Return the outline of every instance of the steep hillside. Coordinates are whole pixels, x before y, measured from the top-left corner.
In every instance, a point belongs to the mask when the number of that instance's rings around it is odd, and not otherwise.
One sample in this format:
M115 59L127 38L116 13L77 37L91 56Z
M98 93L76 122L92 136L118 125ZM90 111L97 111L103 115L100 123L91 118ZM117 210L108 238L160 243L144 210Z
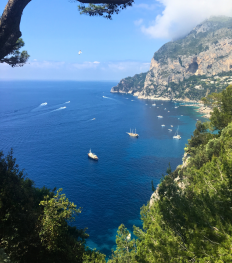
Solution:
M199 100L201 97L224 88L232 81L232 18L224 17L215 17L207 20L193 29L186 37L165 44L155 53L151 61L150 70L146 73L136 75L132 78L126 78L121 80L119 84L111 89L111 92L117 92L130 93L140 98L172 100L170 99L189 100Z

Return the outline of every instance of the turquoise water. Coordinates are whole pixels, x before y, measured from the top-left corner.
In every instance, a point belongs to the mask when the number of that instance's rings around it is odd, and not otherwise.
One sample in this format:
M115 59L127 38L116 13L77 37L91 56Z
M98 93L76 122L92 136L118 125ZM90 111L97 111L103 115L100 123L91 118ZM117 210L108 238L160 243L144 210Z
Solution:
M80 228L88 227L87 232L90 236L88 244L91 248L95 247L108 255L115 244L115 237L118 226L122 223L131 231L133 224L140 225L140 207L148 201L152 193L151 188L151 180L157 185L161 177L165 172L169 162L174 170L181 162L185 146L195 127L196 119L201 119L200 115L195 112L192 107L183 107L171 102L156 101L156 107L152 106L153 101L140 100L130 95L122 94L110 94L110 88L118 83L112 82L56 82L23 81L19 82L0 82L0 149L6 154L12 147L20 169L25 169L25 173L40 187L44 185L52 189L55 187L62 188L67 197L79 207L83 208L82 213L77 218L75 225ZM100 157L98 162L88 159L87 154L90 148ZM136 128L139 139L130 137L125 133ZM174 140L172 137L179 126L180 140ZM162 120L156 117L162 115ZM172 132L167 130L171 128Z

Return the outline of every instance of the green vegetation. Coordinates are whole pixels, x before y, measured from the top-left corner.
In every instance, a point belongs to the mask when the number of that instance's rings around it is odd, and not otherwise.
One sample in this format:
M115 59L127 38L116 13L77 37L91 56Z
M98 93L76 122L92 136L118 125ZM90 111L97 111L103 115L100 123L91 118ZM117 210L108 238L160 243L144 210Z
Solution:
M232 86L228 86L226 90L219 94L207 97L206 102L209 100L214 101L213 105L221 105L218 110L220 115L213 112L209 123L205 123L197 122L195 131L193 135L186 146L183 165L178 167L175 171L171 171L170 164L167 170L167 174L162 180L160 184L157 188L153 200L141 208L141 216L143 223L143 229L134 227L134 234L137 236L136 245L132 253L134 260L117 261L117 260L110 262L141 262L145 263L158 262L226 262L232 262L232 229L231 192L232 180L231 176L232 166L232 114L231 110L232 100ZM126 251L121 251L121 259L126 255ZM219 133L211 133L210 129L217 130ZM215 121L219 115L219 120Z
M78 8L80 12L80 14L86 14L90 16L102 16L106 18L111 19L113 14L117 14L122 10L129 6L132 6L132 3L135 1L133 0L129 0L125 3L121 4L121 3L119 4L118 5L116 0L114 4L112 0L111 3L100 4L96 4L90 3L87 7L84 5L83 4L78 6Z
M25 44L21 37L16 42L14 46L12 48L11 52L6 56L4 58L0 59L0 63L6 63L13 67L20 66L18 67L22 67L28 60L30 56L28 55L27 51L23 51L21 52L19 51Z
M10 258L14 262L36 263L69 262L71 263L88 262L90 258L95 258L95 262L105 262L105 256L96 251L92 251L86 247L85 243L88 236L85 232L85 229L78 229L67 224L73 219L75 215L80 214L81 209L77 209L75 205L68 200L64 194L61 194L62 188L55 193L55 189L51 191L45 187L41 188L36 188L31 180L24 177L23 172L18 170L12 151L5 157L0 152L0 246ZM2 257L5 255L1 253Z
M108 261L110 263L126 263L132 262L150 263L209 262L223 263L232 262L232 211L231 207L232 199L232 178L231 174L232 168L232 85L221 92L212 94L203 99L205 104L214 107L210 121L205 123L197 122L195 130L186 147L182 165L178 166L176 170L172 171L169 163L167 175L162 178L161 182L155 190L152 199L145 205L141 209L142 228L134 227L134 233L136 239L132 238L131 234L122 224L119 228L116 240L117 247ZM97 262L101 263L105 262L105 256L94 250L92 251L85 246L87 235L85 231L70 227L67 223L82 212L62 194L60 189L56 193L45 188L35 188L32 181L24 177L23 173L19 171L11 152L7 157L0 155L0 245L14 262ZM0 256L7 258L0 249Z
M114 87L114 91L123 91L127 92L133 89L133 93L138 92L136 91L141 91L143 89L145 80L147 73L140 73L142 74L137 74L133 77L128 77L120 81L120 83L116 86Z

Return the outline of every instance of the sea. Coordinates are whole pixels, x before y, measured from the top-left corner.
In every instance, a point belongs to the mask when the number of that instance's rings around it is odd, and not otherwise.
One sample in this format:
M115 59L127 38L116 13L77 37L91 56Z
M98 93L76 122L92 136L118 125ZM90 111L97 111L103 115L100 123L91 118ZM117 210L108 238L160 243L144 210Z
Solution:
M173 171L182 161L185 145L193 133L197 119L205 121L200 114L192 107L186 107L181 104L170 101L164 101L142 100L129 94L120 94L110 93L110 89L118 83L116 82L39 81L0 81L0 150L6 155L13 147L14 154L20 169L24 169L24 174L35 182L36 187L62 188L68 199L76 204L82 211L73 224L79 228L87 228L86 232L90 235L86 244L92 249L96 248L108 256L111 254L111 249L115 248L115 239L118 227L123 223L132 233L133 225L142 226L140 218L140 208L149 201L152 192L151 181L156 186L166 172L169 162ZM98 156L98 161L90 160L87 155L90 150ZM136 129L139 136L138 138L131 137L126 133ZM181 136L180 141L172 137L177 133Z

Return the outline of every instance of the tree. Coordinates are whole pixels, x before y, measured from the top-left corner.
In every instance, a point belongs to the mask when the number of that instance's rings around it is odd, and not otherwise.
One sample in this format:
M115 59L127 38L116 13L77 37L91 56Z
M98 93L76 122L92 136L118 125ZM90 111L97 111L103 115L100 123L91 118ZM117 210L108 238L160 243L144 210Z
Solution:
M16 66L17 65L22 66L26 62L29 56L24 50L21 54L18 50L23 44L22 40L19 40L22 35L20 29L20 25L22 14L24 9L32 0L9 0L0 19L0 63L7 63L12 66ZM79 8L82 13L89 14L90 16L95 15L101 15L106 14L105 17L107 18L111 18L112 14L119 12L120 8L124 8L128 5L131 5L134 0L72 0L75 2L77 1L83 4L87 3L91 3L90 7L80 6ZM12 57L6 57L12 54Z
M82 209L77 209L75 204L69 201L64 194L61 194L61 189L54 193L55 189L52 191L46 188L36 188L33 182L24 176L23 171L19 171L16 161L13 157L13 150L5 157L0 151L0 258L6 258L5 252L13 262L28 263L54 263L52 262L61 263L65 262L70 263L92 262L87 260L89 259L101 263L105 262L105 255L98 252L89 250L86 246L85 241L88 236L85 232L85 229L78 229L69 225L70 220L74 220L74 216L80 213Z
M214 130L218 130L219 132L229 124L232 120L232 85L229 85L226 89L219 93L213 93L202 99L204 103L208 106L211 105L212 108L213 106L213 111L211 114L211 116L210 120Z
M116 239L117 248L116 249L113 253L111 259L107 262L112 263L133 263L137 262L136 257L136 243L135 239L131 239L131 234L123 224L121 224L118 229Z
M20 52L19 49L24 46L24 42L21 37L16 42L16 43L12 49L12 52L7 56L2 59L0 59L0 63L6 63L12 66L13 67L17 66L22 67L27 61L29 57L29 56L27 52L28 51L24 51Z
M81 14L86 14L91 16L95 16L97 15L102 16L109 19L112 19L112 15L115 13L118 14L120 10L126 8L127 6L131 6L134 1L135 0L131 0L127 1L120 1L123 3L110 3L98 5L92 3L91 2L87 8L85 5L82 5L78 6L79 10Z

